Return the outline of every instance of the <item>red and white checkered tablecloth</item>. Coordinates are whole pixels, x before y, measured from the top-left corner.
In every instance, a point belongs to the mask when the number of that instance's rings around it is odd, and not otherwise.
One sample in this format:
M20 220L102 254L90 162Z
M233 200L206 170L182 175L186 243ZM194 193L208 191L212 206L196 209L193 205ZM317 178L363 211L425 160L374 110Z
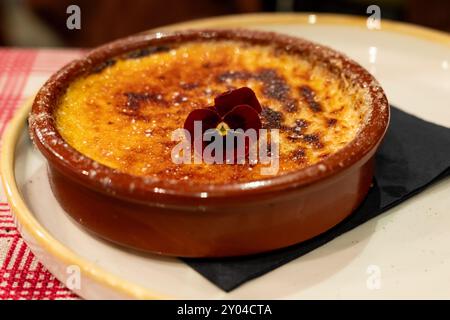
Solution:
M7 203L4 189L0 185L0 300L9 299L77 299L75 295L66 288L37 261L24 242L14 224L12 214ZM3 133L6 125L13 115L15 110L29 97L33 95L51 74L68 62L82 55L82 51L78 50L46 49L30 49L0 48L0 134Z

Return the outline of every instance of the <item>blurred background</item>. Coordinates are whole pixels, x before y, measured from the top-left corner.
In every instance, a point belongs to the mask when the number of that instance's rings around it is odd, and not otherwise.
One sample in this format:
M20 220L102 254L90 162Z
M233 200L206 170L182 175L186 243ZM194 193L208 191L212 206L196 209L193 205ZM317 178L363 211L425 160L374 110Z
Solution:
M207 0L22 0L0 0L0 46L53 46L92 47L114 39L156 27L183 21L214 16L223 15L262 12L321 12L359 15L367 17L366 8L372 4L380 5L382 18L408 22L450 32L450 0L386 0L382 1L350 0L333 1L329 0L223 0L217 1ZM68 5L78 5L81 10L81 30L69 30L66 26L66 21L69 16L66 12Z

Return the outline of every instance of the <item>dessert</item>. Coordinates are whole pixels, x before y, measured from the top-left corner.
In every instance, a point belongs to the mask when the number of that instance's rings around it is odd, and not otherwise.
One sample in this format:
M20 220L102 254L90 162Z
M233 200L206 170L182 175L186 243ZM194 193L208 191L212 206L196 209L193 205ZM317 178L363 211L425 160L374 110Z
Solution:
M180 32L136 35L95 49L84 58L70 63L50 78L36 96L29 120L31 138L48 161L49 177L54 195L67 213L88 230L108 240L133 248L160 254L190 257L212 257L244 255L282 248L311 238L329 229L347 217L363 200L372 182L375 153L388 126L389 106L383 91L376 80L362 67L338 52L305 40L274 33L243 30L193 30ZM177 142L170 138L175 129L183 128L189 116L203 108L210 108L213 129L227 133L237 116L252 128L279 130L279 168L273 175L261 174L264 164L247 161L243 164L174 163L170 154ZM223 112L219 97L228 90L245 90L245 99Z
M342 76L299 55L281 51L274 45L250 44L244 41L216 40L199 40L141 49L109 59L70 84L55 109L56 127L64 140L76 150L104 165L124 173L166 180L187 180L200 184L218 184L253 181L268 178L260 174L261 163L240 165L194 164L174 164L171 158L171 152L177 141L171 141L172 132L183 125L185 119L192 110L212 105L214 97L225 91L245 86L252 88L262 106L261 119L264 129L280 129L278 174L284 174L307 167L328 157L351 141L370 114L368 88L363 88Z

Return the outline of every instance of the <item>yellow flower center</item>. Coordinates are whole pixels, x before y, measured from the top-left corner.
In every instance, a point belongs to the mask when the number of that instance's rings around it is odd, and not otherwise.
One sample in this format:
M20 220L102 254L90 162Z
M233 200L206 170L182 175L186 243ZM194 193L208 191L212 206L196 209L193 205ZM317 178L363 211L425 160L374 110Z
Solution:
M219 123L216 128L217 129L221 136L225 136L230 128L227 123L226 123L222 121L222 122Z

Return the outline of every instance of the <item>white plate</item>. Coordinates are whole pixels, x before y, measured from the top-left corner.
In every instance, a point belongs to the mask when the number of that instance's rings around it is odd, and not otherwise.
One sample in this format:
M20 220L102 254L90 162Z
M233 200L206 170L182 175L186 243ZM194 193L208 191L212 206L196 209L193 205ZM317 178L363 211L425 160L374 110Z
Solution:
M73 270L81 270L81 287L74 290L84 298L145 298L162 297L185 298L413 298L450 298L450 198L450 179L440 182L419 195L304 256L295 260L228 293L223 292L185 264L174 258L164 258L131 252L97 239L75 225L59 206L51 192L46 174L46 163L40 154L32 148L23 125L28 105L16 117L7 132L2 155L3 177L9 200L17 218L20 230L32 250L48 269L64 282L68 279L74 280ZM365 21L361 19L317 15L313 18L304 15L270 16L251 16L209 20L188 24L195 27L240 25L281 32L303 37L332 47L349 55L368 69L379 79L391 103L406 111L433 122L450 127L450 37L422 29L382 21L382 31L364 29ZM77 265L76 269L66 268L71 265ZM8 172L15 165L15 171Z

